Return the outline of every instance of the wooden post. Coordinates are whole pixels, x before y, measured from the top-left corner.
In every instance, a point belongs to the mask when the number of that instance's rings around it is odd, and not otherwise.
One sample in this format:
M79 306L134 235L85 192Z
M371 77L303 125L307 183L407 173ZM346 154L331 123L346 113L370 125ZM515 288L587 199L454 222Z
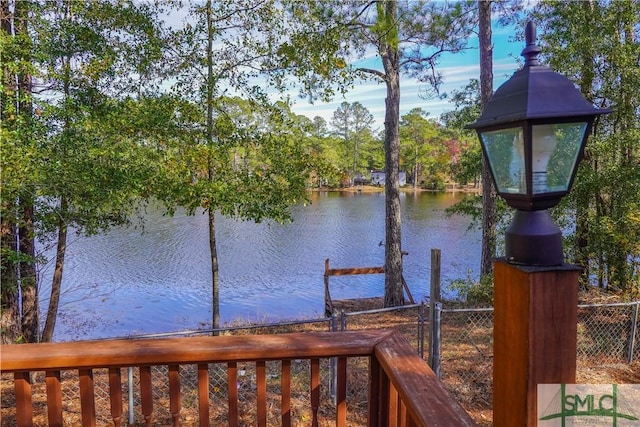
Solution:
M493 419L495 427L510 426L527 426L532 427L537 425L537 384L575 383L577 346L577 297L579 268L572 265L548 267L533 267L512 265L503 260L496 260L494 264L494 328Z
M329 264L330 266L328 257L325 261L324 285L325 289L325 316L329 317L333 315L333 306L332 301L330 296L329 285L329 275L330 277L329 269L330 271Z

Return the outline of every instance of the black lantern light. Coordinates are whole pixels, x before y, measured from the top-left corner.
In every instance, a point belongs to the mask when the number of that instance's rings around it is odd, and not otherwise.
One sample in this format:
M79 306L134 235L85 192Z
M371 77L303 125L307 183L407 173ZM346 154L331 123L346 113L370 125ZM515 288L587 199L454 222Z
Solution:
M498 193L505 199L508 205L516 209L515 216L506 233L505 242L505 255L508 262L518 264L548 266L564 264L561 231L552 219L547 209L555 206L570 189L593 122L598 115L610 112L610 110L596 108L584 98L576 86L567 78L538 63L539 48L535 44L536 34L535 25L530 21L526 28L526 48L521 52L525 60L524 67L518 71L495 92L477 121L466 127L476 129Z

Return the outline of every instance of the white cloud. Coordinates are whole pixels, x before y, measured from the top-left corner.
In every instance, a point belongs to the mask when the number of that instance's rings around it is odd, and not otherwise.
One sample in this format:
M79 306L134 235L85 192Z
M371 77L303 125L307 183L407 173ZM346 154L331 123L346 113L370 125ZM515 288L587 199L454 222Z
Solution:
M373 114L378 128L383 129L385 110L386 87L382 82L369 81L358 84L343 97L338 95L332 102L312 105L294 95L295 104L292 108L294 112L312 117L319 116L329 121L335 111L343 101L351 103L358 101L363 105ZM479 79L479 60L477 50L470 50L459 54L443 56L437 69L443 76L443 82L440 93L446 93L463 88L472 79ZM517 59L523 46L520 42L515 42L510 39L514 29L495 28L493 40L494 46L493 72L494 76L494 89L498 87L512 75L520 66ZM427 85L414 79L409 79L405 77L401 81L400 115L408 113L411 109L419 107L429 113L430 117L438 118L443 112L451 110L455 107L446 99L432 98L427 100L422 97ZM371 55L365 59L358 61L357 65L372 67L376 62L376 55Z

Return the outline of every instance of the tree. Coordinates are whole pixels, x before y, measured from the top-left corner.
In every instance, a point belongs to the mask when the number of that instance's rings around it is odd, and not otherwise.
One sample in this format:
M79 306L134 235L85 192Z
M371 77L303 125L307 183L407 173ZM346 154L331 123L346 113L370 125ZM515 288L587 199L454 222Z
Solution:
M298 115L294 117L294 126L302 132L301 140L299 142L306 151L309 156L311 163L311 174L309 186L319 188L324 186L337 187L340 185L343 174L341 174L339 149L341 145L336 137L332 136L329 131L326 122L322 117L316 116L313 120L303 115Z
M575 232L568 248L573 260L584 268L583 283L590 283L593 278L599 286L636 293L640 290L640 219L637 214L640 210L640 149L637 143L640 133L640 77L638 59L640 55L640 3L628 0L614 2L593 0L586 2L573 2L563 3L544 1L536 6L532 17L538 22L542 51L547 57L551 67L576 82L585 97L600 108L612 108L613 113L597 118L572 191L563 201L556 212L575 225Z
M492 58L493 53L492 34L492 6L499 10L500 21L503 25L512 24L524 6L517 1L499 2L488 0L478 0L478 30L480 65L480 81L473 80L462 91L455 94L453 98L459 110L442 116L447 125L460 129L474 121L491 98L493 91L493 81ZM482 244L480 264L480 270L482 277L493 272L493 260L496 255L496 228L501 216L499 212L500 208L496 203L497 195L487 161L477 145L473 145L463 156L463 161L459 166L465 166L457 173L466 180L475 174L474 164L477 164L482 186L482 197L479 204L472 198L466 198L461 205L449 211L471 214L474 218L479 218L482 225ZM475 159L480 161L475 163Z
M10 81L22 81L18 96L14 95L14 87L10 84L3 86L3 99L11 99L5 105L19 113L3 124L3 136L7 136L9 157L27 154L29 179L19 180L20 169L11 167L2 178L12 184L8 189L9 202L3 205L3 217L20 205L22 222L16 222L17 242L30 253L17 256L33 268L36 261L33 243L36 236L46 243L51 242L57 249L49 303L41 339L48 342L52 339L59 306L68 232L71 227L79 234L96 234L112 225L125 223L141 187L151 170L150 163L139 159L136 145L123 140L121 130L108 125L117 119L109 96L141 91L140 78L144 78L149 59L153 58L152 36L154 19L148 9L124 2L116 4L105 1L88 3L65 1L60 3L15 2L13 14L9 15L14 27L13 35L3 31L3 40L19 60L17 78ZM26 274L12 288L22 287L25 322L37 326L37 286ZM31 326L23 328L23 336L30 341L38 339ZM12 8L3 3L3 12Z
M34 156L34 134L40 129L32 118L33 110L33 97L31 85L33 70L31 61L33 43L28 32L27 21L28 3L18 2L12 8L7 0L0 3L1 39L3 58L0 100L2 155L2 192L0 232L0 256L1 262L0 281L3 285L1 290L2 330L2 343L8 343L20 340L33 342L38 339L39 325L35 262L35 242L33 204L36 173L29 159Z
M217 99L214 114L214 144L203 143L201 124L205 113L199 104L178 100L174 117L180 130L173 138L169 139L164 153L166 169L162 171L165 181L158 189L157 195L171 210L176 206L184 206L191 215L201 208L208 215L212 256L217 256L215 244L215 220L214 213L218 212L226 216L259 222L265 219L272 219L282 223L290 220L288 207L305 200L309 172L313 166L305 147L301 142L304 137L301 129L295 126L296 117L287 109L268 108L256 102L235 97ZM219 294L213 294L214 302L213 310L218 310Z
M452 164L452 176L458 183L465 184L471 182L475 184L481 179L482 169L482 152L476 131L464 128L478 119L481 111L480 90L480 80L472 79L465 87L452 93L451 99L457 109L445 113L441 116L441 120L444 124L446 131L457 141L461 151L456 163ZM462 200L446 209L446 215L464 215L471 218L473 226L482 230L483 224L483 214L484 198L482 194L469 193ZM494 226L496 236L498 230L505 230L512 218L512 210L502 198L495 198L495 206L496 220ZM479 283L485 283L487 279L491 282L491 275L481 275Z
M360 162L360 167L366 168L367 171L384 169L384 131L379 131L376 135L366 132L360 145L360 156L359 154Z
M476 183L480 181L482 172L481 148L477 138L476 132L465 128L469 124L474 122L479 116L481 111L480 90L480 81L473 78L462 90L454 90L450 98L451 102L456 106L455 110L446 112L441 115L440 120L444 125L446 130L454 135L457 140L463 141L460 156L452 171L453 177L459 184L466 184L470 182ZM477 214L471 216L481 218L481 212L482 198L478 202Z
M493 260L496 254L496 226L497 218L495 201L497 194L486 157L482 155L482 246L480 276L491 274L493 270ZM487 105L493 93L493 70L492 66L493 56L491 21L491 0L479 0L478 16L480 64L480 92L481 104L483 108Z
M350 175L352 179L359 174L360 170L359 157L359 151L364 141L371 132L371 126L374 121L373 115L361 103L357 102L351 103L343 102L338 109L334 111L331 123L332 127L336 130L336 135L342 138L344 144L346 164L346 169L350 169Z
M212 327L216 330L219 326L219 273L215 213L258 221L268 218L283 221L289 219L288 206L307 198L305 193L309 164L307 154L292 141L295 131L286 127L293 119L285 105L270 105L262 80L256 79L278 71L281 67L274 61L275 51L285 37L285 22L275 1L256 1L213 2L209 0L204 5L191 5L184 27L167 33L169 59L177 81L171 90L181 99L180 108L190 112L177 118L185 129L183 136L172 140L171 160L184 175L164 188L172 190L161 195L170 209L183 205L192 214L199 208L204 209L208 217L211 261ZM230 94L243 96L242 100Z
M315 116L312 121L312 136L319 138L326 136L328 132L327 124L325 119L319 116Z
M347 161L343 161L343 170L350 170L349 153L351 134L353 133L352 126L352 121L350 117L350 110L348 102L342 102L340 106L333 113L330 123L334 130L334 134L342 140L341 149L342 154L341 157ZM355 168L351 170L352 174Z
M314 2L293 2L290 6L293 25L297 30L290 46L280 50L283 65L297 70L296 77L310 83L305 86L306 93L313 93L319 84L331 77L343 77L346 69L383 82L387 90L385 105L385 130L384 135L386 180L385 185L386 212L385 263L385 307L403 304L401 241L401 222L399 192L399 120L400 74L421 79L429 89L437 89L442 79L436 68L439 56L445 52L458 52L465 47L472 15L466 9L467 3L423 2L399 2L390 0L374 2L344 2L340 1ZM367 67L344 67L345 57L354 56L361 57L372 49L379 57L381 62L379 68ZM295 49L301 45L301 39L306 42L303 48Z
M426 118L427 114L420 107L412 110L401 118L400 129L401 156L407 169L412 171L414 189L418 187L419 182L423 181L428 188L441 188L447 178L446 173L451 158L445 140L445 134L440 131L436 122Z

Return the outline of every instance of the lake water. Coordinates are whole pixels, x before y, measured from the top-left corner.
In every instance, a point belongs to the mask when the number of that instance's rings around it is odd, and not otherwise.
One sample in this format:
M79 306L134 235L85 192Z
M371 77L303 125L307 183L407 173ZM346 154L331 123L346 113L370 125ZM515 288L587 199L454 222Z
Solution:
M54 337L56 341L103 338L207 328L210 324L211 279L207 224L207 216L201 213L191 216L179 213L172 217L164 216L162 210L149 208L143 230L132 228L116 228L103 235L84 238L70 235L64 274L60 313ZM375 193L313 192L311 205L293 207L293 223L285 225L237 221L222 217L217 217L217 235L220 270L220 310L221 324L236 321L270 321L322 317L324 308L324 260L329 258L332 268L382 266L384 262L384 193ZM410 253L404 259L404 276L415 299L420 300L429 293L430 253L432 248L442 249L442 283L444 288L453 279L479 275L481 235L477 229L469 229L469 219L458 216L445 218L444 209L462 198L460 193L402 193L402 249ZM383 274L331 278L331 290L333 299L382 296L384 285ZM45 270L41 296L49 296L51 270ZM42 298L41 304L45 308L48 300Z

